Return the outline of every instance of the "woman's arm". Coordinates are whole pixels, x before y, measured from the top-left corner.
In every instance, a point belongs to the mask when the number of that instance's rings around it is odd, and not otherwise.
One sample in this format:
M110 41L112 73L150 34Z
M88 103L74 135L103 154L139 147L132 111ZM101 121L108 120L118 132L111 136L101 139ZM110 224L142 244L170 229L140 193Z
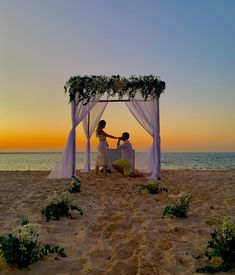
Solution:
M108 134L102 130L100 133L106 137L108 137L113 139L117 139L119 138Z

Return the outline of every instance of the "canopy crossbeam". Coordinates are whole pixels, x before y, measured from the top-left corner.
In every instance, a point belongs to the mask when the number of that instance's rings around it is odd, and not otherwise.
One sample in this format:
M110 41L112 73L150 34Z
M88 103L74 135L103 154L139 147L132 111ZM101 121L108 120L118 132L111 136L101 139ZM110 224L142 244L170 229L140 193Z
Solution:
M97 101L99 102L130 102L133 100L129 99L104 99L102 100ZM145 100L141 99L137 100L138 99L134 99L135 102L139 102L152 101L150 100Z

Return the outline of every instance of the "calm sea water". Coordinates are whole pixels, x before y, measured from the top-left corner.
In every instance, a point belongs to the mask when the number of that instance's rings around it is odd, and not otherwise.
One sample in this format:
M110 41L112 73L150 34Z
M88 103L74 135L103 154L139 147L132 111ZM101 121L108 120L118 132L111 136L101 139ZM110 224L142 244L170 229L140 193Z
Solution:
M161 160L163 170L164 169L235 169L235 153L162 153ZM53 169L53 168L61 157L61 153L0 153L0 171L10 171L21 170L19 171L36 170L47 171ZM135 159L136 168L139 169L145 167L143 153L136 152ZM80 169L83 165L84 153L77 153L77 168ZM96 153L91 153L91 162L92 168L94 168L96 156Z

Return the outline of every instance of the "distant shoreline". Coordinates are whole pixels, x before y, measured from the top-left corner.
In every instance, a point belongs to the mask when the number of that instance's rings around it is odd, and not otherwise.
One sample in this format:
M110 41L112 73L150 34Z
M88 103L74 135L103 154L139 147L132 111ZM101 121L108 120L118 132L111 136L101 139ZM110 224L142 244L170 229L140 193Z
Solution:
M215 171L213 172L231 171L235 171L235 168L224 168L218 169L220 168L215 169L211 168L211 169L195 169L175 168L170 169L168 168L162 168L161 171L167 172L171 171L188 172L192 171L193 172L210 172ZM35 173L39 172L46 173L48 172L49 173L52 171L50 170L0 170L0 173L13 173L17 172L24 173ZM79 169L78 168L77 173L85 174L92 173L96 170L95 169L91 169L90 172L80 172L81 169ZM151 174L146 172L145 172L144 174ZM117 174L117 172L113 173L116 174Z
M160 153L167 154L204 154L220 154L218 153L227 154L235 154L235 151L191 151L163 151ZM0 154L60 154L64 152L62 151L25 151L15 151L9 152L11 151L1 152L0 150ZM85 151L76 151L76 153L85 153ZM136 151L136 153L143 153L146 151ZM92 151L89 153L96 153L96 151Z
M231 152L205 152L201 153L197 152L172 152L174 153L166 152L161 152L161 169L178 170L187 169L192 170L235 169L235 153ZM62 152L6 152L4 153L0 153L0 171L51 171L57 164L62 156ZM136 151L135 154L135 168L143 172L148 170L148 160L145 153ZM84 165L85 156L85 152L76 152L76 165L77 169L81 169ZM91 168L94 169L96 160L96 152L91 152L90 156L91 162Z

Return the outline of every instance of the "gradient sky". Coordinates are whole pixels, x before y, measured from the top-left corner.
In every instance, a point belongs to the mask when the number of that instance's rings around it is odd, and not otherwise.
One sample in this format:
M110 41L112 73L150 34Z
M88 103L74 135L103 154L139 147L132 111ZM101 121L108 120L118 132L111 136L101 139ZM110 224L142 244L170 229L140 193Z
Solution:
M119 74L125 76L151 74L157 75L166 82L167 88L160 100L162 151L235 151L235 0L118 0L65 0L0 0L0 151L59 151L64 148L70 127L70 107L67 94L63 91L64 84L70 76L80 74ZM107 132L117 135L124 131L129 130L135 148L141 150L145 148L151 143L151 139L133 118L123 104L109 104L103 117L107 122ZM78 150L84 150L84 136L79 126L77 137ZM97 141L94 136L92 142L94 149Z

